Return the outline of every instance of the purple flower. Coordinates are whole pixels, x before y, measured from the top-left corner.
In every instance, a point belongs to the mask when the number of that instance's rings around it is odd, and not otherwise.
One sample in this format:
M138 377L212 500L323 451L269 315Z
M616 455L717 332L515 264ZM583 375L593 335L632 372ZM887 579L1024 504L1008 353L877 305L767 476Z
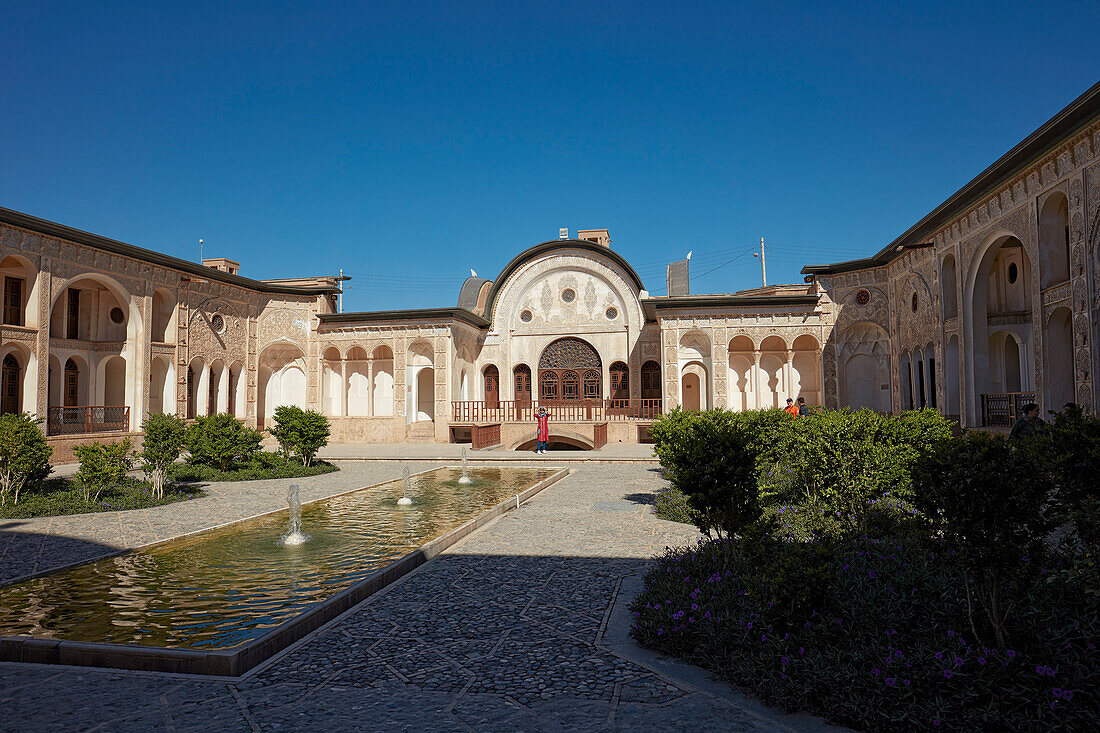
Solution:
M1009 650L1008 649L1007 654L1009 658L1013 658L1017 655L1016 654L1014 650Z
M885 681L887 685L892 687L895 686L896 681L895 678L891 677L886 677Z
M948 670L943 670L943 676L948 679L952 678L953 677L953 673L951 670L947 669Z
M804 655L804 648L802 647L799 648L799 653L800 655Z
M978 660L979 664L983 665L986 664L986 661L984 657L979 657Z
M872 673L874 676L878 676L880 674L880 670L876 667L877 668L872 668Z
M786 656L782 656L781 658L781 662L784 666L789 664L789 658Z

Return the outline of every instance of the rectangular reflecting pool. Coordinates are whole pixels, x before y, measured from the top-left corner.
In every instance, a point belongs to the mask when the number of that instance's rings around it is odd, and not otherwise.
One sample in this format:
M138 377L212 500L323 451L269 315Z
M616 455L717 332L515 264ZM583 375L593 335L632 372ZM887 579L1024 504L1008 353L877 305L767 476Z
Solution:
M202 650L221 650L250 643L290 619L307 612L408 553L457 528L508 498L517 495L558 473L556 469L524 468L470 468L471 485L460 484L461 469L443 468L410 476L409 495L415 503L400 507L401 479L302 506L301 531L309 540L294 547L280 543L287 529L288 511L282 511L115 556L94 561L0 588L0 636Z

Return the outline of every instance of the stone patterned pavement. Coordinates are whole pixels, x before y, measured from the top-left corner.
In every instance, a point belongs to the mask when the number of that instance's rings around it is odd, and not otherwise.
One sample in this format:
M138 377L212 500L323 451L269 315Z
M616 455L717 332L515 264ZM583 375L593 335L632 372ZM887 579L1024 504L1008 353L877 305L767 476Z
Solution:
M695 528L656 519L651 512L652 495L662 481L653 469L642 466L586 465L427 564L237 681L105 670L0 664L0 728L7 730L209 730L246 731L329 730L732 730L820 728L818 723L775 714L718 684L695 681L652 662L626 638L625 595L618 597L624 579L634 586L649 557L669 546L696 540ZM178 526L179 518L148 517L153 533ZM242 505L226 497L219 506L240 510ZM327 488L310 486L311 497Z

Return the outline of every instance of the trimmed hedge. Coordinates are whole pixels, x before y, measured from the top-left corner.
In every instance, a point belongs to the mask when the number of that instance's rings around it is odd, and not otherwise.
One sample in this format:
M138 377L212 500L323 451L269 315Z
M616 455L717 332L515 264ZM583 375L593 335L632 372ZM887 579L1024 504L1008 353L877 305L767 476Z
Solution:
M260 452L253 455L248 463L242 464L228 470L222 470L212 466L203 465L175 464L168 470L168 477L177 482L223 482L291 478L313 476L338 471L338 467L330 463L322 461L314 461L310 467L303 466L301 462L278 453Z

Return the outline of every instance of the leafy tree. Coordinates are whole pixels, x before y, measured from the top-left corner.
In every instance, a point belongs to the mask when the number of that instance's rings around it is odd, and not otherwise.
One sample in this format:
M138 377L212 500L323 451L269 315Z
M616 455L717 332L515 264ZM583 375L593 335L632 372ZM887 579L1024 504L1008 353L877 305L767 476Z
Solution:
M186 427L180 418L174 415L150 414L143 423L144 439L140 455L143 465L143 469L153 484L153 494L155 498L162 498L169 468L176 462L182 452Z
M118 485L125 481L127 474L133 467L131 442L129 437L118 443L100 443L96 441L89 445L78 445L73 448L81 465L76 475L82 489L85 502L94 504L104 490Z
M686 412L676 408L668 415L655 422L651 429L656 444L655 450L673 487L687 496L697 526L706 533L721 538L740 533L761 514L756 479L756 456L750 446L751 436L738 422L734 413L724 410L701 412Z
M188 462L197 465L210 465L222 470L227 470L236 465L249 463L259 450L262 437L256 430L246 427L243 423L227 413L199 417L185 432L184 443L189 453Z
M955 553L966 586L969 621L976 639L989 639L978 630L992 630L996 645L1004 651L1008 643L1007 622L1020 594L1016 592L1028 581L1032 568L1038 567L1046 549L1045 543L1057 520L1053 505L1054 484L1045 453L1038 442L1012 445L1002 436L973 433L960 438L940 441L933 449L917 460L913 475L913 504L931 520L933 527Z
M48 462L52 452L38 426L41 421L36 420L26 413L18 414L9 413L0 415L0 504L5 504L9 493L13 494L13 505L18 503L20 491L25 487L41 482L49 475L51 468Z
M275 425L270 431L279 443L286 456L297 455L305 467L310 466L320 448L327 445L330 432L329 420L320 413L295 406L278 406L274 414Z

